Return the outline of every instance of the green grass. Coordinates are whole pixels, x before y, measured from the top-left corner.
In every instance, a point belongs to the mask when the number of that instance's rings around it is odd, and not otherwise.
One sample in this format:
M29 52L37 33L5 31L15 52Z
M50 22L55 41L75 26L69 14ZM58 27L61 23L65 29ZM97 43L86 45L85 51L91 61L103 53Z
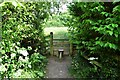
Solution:
M51 31L52 33L53 31L53 38L58 39L67 39L68 37L68 30L67 32L68 27L46 27L44 30L45 35L49 35Z

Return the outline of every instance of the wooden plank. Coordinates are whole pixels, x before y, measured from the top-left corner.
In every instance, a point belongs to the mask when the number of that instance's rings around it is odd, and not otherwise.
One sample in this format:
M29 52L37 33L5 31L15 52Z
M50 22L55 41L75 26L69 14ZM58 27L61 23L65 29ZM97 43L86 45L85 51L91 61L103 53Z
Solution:
M52 43L55 45L62 45L60 44L65 45L71 45L68 43Z
M70 51L70 49L64 49L64 51ZM58 51L60 49L53 49L54 51Z
M64 54L68 54L69 56L69 51L64 50ZM56 50L55 52L54 50L54 55L57 55L58 54L58 50Z
M69 39L52 39L55 41L69 41Z
M65 51L69 51L70 53L70 50L66 49L63 50ZM54 49L54 53L56 50L58 53L58 49Z
M101 64L94 60L92 60L90 61L89 59L90 63L99 67L102 67ZM83 57L88 60L88 57L86 56L81 56Z
M70 51L70 49L64 49L64 51ZM58 51L60 49L53 49L54 51Z
M64 41L53 41L53 43L70 43L68 41L62 42Z
M64 49L64 51L71 51L68 49ZM60 49L54 49L54 51L58 51Z
M68 42L53 42L53 44L71 44Z
M68 47L55 47L52 49L71 49Z
M54 47L70 47L70 45L59 45L53 44Z
M94 64L99 67L102 67L101 64L96 61L92 60L93 61L89 61L93 64Z
M57 44L58 43L69 44L71 43L68 42L52 42Z
M70 44L53 44L53 46L70 46Z
M58 55L58 51L60 48L64 49L64 55L69 55L70 49L70 44L69 39L53 39L53 43L54 49L53 48L54 54L54 55Z
M60 43L56 44L54 43L53 45L71 45L69 44Z
M61 52L62 51L63 53L64 49L59 49L57 50Z

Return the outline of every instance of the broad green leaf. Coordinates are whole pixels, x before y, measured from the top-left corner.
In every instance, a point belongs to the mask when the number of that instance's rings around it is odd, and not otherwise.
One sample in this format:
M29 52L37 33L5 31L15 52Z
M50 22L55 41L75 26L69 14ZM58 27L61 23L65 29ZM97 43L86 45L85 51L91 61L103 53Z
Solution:
M101 14L105 15L107 13L105 12L101 12Z
M105 15L107 18L109 14L107 13Z
M111 46L114 47L112 48L116 50L117 48L117 46L116 45Z
M108 47L109 46L109 42L105 43L104 47Z
M113 35L113 31L106 31L112 36Z
M120 5L118 5L113 8L113 12L118 12L116 11L120 12Z
M112 24L112 27L118 27L118 24Z
M114 2L120 2L120 0L114 0Z
M114 34L116 38L118 38L118 34Z
M96 44L101 46L102 48L104 45L105 44L101 41L96 41Z

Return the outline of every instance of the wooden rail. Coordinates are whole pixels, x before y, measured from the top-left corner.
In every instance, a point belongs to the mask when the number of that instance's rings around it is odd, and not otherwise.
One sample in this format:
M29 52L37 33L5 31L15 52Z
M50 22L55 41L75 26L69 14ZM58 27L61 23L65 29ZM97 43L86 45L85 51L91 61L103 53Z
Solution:
M55 41L69 41L69 39L52 39Z

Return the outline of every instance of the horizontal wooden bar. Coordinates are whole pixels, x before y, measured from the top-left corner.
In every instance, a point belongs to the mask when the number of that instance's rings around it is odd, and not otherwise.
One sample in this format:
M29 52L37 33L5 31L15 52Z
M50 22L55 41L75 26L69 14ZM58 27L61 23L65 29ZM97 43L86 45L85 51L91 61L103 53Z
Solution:
M69 39L53 39L53 41L69 41Z

